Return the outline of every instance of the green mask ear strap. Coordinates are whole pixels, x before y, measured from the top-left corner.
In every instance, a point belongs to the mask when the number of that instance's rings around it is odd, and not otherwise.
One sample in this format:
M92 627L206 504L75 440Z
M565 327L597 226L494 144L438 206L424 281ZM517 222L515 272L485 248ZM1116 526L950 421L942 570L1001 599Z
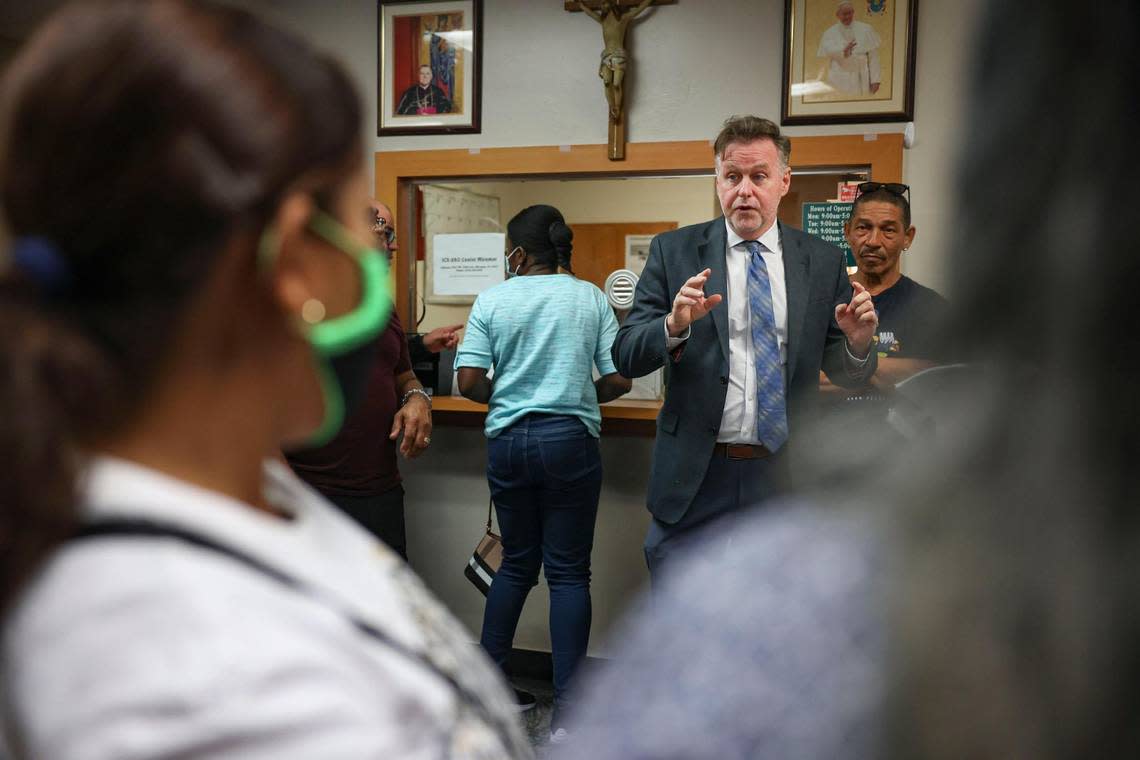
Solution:
M267 274L271 269L276 260L280 246L279 236L274 225L269 225L263 231L259 241L257 256L257 260L259 271L263 274Z
M304 325L306 337L316 353L319 382L324 400L325 413L320 428L305 441L307 446L321 446L334 437L342 425L345 413L343 391L329 363L329 358L352 350L370 341L384 329L390 313L392 300L387 285L388 264L378 251L356 242L336 219L318 210L310 221L310 229L327 242L354 257L361 270L361 302L348 314L312 326ZM264 230L258 245L258 264L263 273L271 269L280 249L279 236L271 225Z
M324 408L324 415L320 427L309 436L305 442L308 447L320 447L330 441L340 430L343 424L345 415L345 400L339 384L326 359L319 357L316 363L320 388L322 393Z
M307 327L307 337L320 355L336 355L353 349L375 336L386 325L393 301L387 287L388 264L378 250L364 246L352 238L337 220L318 209L310 221L310 229L327 242L355 258L362 271L362 299L355 309L344 315ZM258 252L259 266L266 272L275 260L279 250L279 237L274 227L267 227L261 236Z
M324 321L312 327L310 339L316 349L325 355L336 355L353 349L372 338L384 327L391 309L391 298L387 286L388 264L376 249L367 247L354 240L337 220L318 210L314 214L310 222L310 229L335 247L351 255L356 259L362 270L362 300L356 309L342 316Z

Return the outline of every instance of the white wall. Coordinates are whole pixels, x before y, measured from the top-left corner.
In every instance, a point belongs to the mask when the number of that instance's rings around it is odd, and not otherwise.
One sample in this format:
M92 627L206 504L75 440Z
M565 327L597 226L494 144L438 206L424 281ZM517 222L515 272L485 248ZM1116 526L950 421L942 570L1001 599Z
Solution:
M627 97L629 142L712 139L727 114L751 112L779 120L784 0L680 0L678 4L653 9L635 23L627 39L632 56ZM484 0L483 128L481 134L374 138L367 151L512 146L604 143L607 138L604 94L596 72L602 44L599 24L580 13L566 13L559 0ZM946 282L944 267L952 247L947 168L952 165L960 120L961 72L978 0L925 1L919 13L916 101L916 146L905 154L904 175L910 185L919 237L903 263L906 273L938 289ZM359 82L366 102L366 133L376 132L377 25L375 0L247 0L247 4L262 7L342 57ZM788 127L789 135L901 131L902 124Z
M629 142L712 139L727 114L748 112L779 119L784 0L679 0L679 4L655 9L636 23L628 41L633 56L627 97ZM581 13L565 13L561 0L485 0L482 133L473 135L373 138L367 152L395 150L604 143L606 139L605 101L596 70L602 43L599 25ZM919 14L916 107L917 143L904 157L904 178L911 186L918 240L904 260L904 270L916 279L941 288L953 253L950 176L961 118L962 72L978 0L925 1ZM484 444L477 430L448 428L435 434L432 450L423 460L406 465L410 550L424 579L474 631L478 631L483 601L459 576L464 560L478 537L485 504ZM603 490L595 558L595 653L605 653L604 634L631 590L645 579L639 543L647 520L643 504L651 439L614 437L601 441L607 477ZM375 135L377 49L376 0L245 0L267 10L342 57L359 82L366 102L368 135ZM544 626L547 600L542 585L532 593L515 645L539 649L549 648ZM788 128L793 140L796 135L901 131L902 124Z

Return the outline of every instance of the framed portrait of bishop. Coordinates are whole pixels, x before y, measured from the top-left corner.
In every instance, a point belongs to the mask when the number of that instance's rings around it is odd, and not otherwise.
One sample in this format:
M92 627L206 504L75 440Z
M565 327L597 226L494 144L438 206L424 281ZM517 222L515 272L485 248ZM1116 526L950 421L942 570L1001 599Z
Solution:
M378 0L378 135L477 133L481 128L482 0Z

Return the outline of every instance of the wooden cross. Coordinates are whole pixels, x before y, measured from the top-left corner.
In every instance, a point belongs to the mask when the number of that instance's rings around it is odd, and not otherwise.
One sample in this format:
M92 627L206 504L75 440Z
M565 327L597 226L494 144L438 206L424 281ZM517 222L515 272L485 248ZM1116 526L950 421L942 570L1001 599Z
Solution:
M612 160L623 160L625 155L625 116L624 85L625 73L630 56L625 46L626 29L641 13L651 6L675 4L677 0L581 0L564 0L564 10L572 12L583 11L602 26L604 45L598 73L603 82L608 108L609 130L608 157Z

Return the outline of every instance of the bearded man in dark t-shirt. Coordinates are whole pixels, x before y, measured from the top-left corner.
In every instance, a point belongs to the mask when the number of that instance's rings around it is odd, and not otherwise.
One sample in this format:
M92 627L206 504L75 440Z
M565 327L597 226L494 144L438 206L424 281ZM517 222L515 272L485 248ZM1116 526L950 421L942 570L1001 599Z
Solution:
M895 284L872 296L880 321L877 333L877 348L880 359L902 359L919 360L932 364L947 360L947 354L937 334L938 325L948 306L947 300L935 291L918 283L904 275L900 275ZM916 369L924 368L916 363L909 366Z
M375 341L376 356L365 395L348 416L337 436L320 448L288 453L286 458L298 476L407 559L404 510L404 492L397 464L397 452L410 459L419 456L431 443L432 424L430 399L413 372L406 335L397 314L393 312L386 328ZM390 255L396 249L392 213L384 204L374 203L376 246ZM433 331L422 337L424 349L435 352L458 343L457 326Z

